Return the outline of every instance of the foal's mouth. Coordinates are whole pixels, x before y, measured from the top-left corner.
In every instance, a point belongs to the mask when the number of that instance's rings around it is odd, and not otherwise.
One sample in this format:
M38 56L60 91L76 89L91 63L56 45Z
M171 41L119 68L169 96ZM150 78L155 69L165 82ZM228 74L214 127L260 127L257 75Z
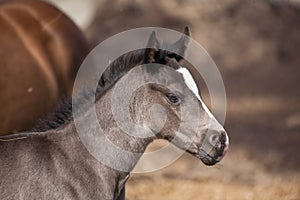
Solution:
M222 160L222 159L225 155L228 149L228 144L223 144L220 148L214 147L210 152L212 153L208 153L204 150L200 148L199 152L197 157L206 165L210 166L214 165Z
M196 157L200 159L205 165L210 166L214 165L222 160L222 159L225 155L228 149L228 145L222 145L222 147L221 148L217 148L215 147L208 153L204 150L200 148L197 152L194 152L188 151Z
M225 156L223 155L217 159L216 156L213 156L205 152L205 151L201 149L197 152L192 152L188 150L188 152L196 157L202 161L205 165L210 166L214 165L219 162L220 162L222 156L223 157Z
M199 158L205 165L210 166L214 165L220 161L222 159L214 158L217 156L212 156L205 152L204 150L200 149L199 156ZM222 157L224 156L223 154Z

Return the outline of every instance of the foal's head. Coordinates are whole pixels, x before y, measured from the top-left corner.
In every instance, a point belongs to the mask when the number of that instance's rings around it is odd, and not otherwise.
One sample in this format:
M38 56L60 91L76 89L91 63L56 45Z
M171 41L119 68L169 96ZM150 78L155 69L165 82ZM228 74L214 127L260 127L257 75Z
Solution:
M160 45L154 32L150 37L148 46L153 48L146 49L144 56L144 65L142 66L143 78L147 83L144 87L140 88L133 101L136 101L136 109L135 113L136 121L140 123L145 127L155 133L156 137L168 140L180 148L185 150L202 160L206 165L213 165L220 161L225 154L229 143L227 134L223 127L214 117L201 99L197 86L189 70L180 64L183 58L177 54L183 55L187 47L189 40L189 29L186 28L181 38L175 43L168 46L172 51L161 50ZM136 113L140 113L137 117Z

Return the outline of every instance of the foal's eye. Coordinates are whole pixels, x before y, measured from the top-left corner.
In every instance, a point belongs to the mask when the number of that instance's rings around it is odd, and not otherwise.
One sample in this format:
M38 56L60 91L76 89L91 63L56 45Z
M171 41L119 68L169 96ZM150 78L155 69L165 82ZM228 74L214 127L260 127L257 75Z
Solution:
M173 104L179 104L180 103L180 99L177 95L173 94L168 94L167 97L169 102Z

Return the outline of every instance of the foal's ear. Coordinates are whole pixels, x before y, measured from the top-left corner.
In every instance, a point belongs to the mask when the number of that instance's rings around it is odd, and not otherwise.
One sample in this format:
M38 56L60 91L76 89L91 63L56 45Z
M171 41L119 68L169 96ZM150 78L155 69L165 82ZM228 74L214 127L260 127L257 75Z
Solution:
M183 33L188 36L189 36L190 38L191 34L189 26L187 26L184 28L184 32Z
M156 36L156 33L153 31L151 34L149 39L148 42L147 47L149 48L146 48L144 58L144 63L154 63L155 61L155 53L159 51L158 48L159 50L159 44L158 40Z
M191 32L190 33L190 29L187 25L184 29L182 36L179 39L179 40L174 43L171 47L171 51L174 51L172 52L179 54L177 55L181 55L184 56L187 48L189 44L190 40Z

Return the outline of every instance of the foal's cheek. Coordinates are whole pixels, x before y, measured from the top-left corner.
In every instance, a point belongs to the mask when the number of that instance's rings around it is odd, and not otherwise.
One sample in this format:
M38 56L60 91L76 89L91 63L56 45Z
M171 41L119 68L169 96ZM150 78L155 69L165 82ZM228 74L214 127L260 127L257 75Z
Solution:
M166 109L163 105L159 104L153 104L150 109L149 114L150 114L150 118L153 124L154 124L161 129L163 128L165 123L166 123L167 119L168 118Z

